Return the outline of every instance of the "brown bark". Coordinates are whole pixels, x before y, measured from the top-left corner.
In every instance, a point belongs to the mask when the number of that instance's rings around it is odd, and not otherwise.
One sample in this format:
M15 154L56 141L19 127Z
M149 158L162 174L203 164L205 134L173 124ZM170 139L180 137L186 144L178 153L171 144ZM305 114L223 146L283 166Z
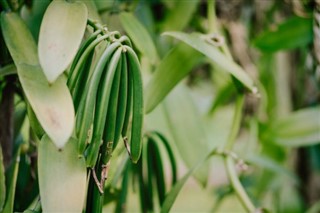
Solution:
M13 141L14 125L13 127L14 115L14 85L15 77L13 76L9 76L5 78L6 80L6 84L2 92L2 98L0 104L0 143L2 148L4 164L5 168L8 168L12 158Z

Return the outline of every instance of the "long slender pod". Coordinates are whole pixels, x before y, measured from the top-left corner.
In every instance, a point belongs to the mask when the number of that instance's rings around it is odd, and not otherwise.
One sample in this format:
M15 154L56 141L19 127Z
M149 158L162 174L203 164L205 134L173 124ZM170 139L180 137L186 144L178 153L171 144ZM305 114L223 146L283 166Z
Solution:
M113 146L116 129L117 111L118 105L118 101L120 84L120 80L122 68L122 63L119 63L114 80L112 83L111 93L110 96L105 123L105 127L103 133L103 138L104 142L101 150L103 158L102 157L102 162L103 164L107 164L110 160L113 149ZM122 52L122 48L120 49L119 47L119 51Z
M170 161L172 174L172 185L174 185L176 183L177 179L177 164L174 155L173 151L168 141L161 133L154 131L152 131L150 137L151 137L156 141L163 144L166 150ZM159 142L156 137L157 137L161 140Z
M94 51L91 51L87 59L84 64L80 68L78 76L77 81L72 91L70 91L72 96L75 109L75 112L77 112L81 98L84 94L85 86L88 80L90 69L92 66L93 59L94 55Z
M98 31L93 32L81 45L74 59L73 60L69 69L69 75L73 73L74 69L78 62L81 56L89 45L94 41L101 32L101 30L96 30Z
M79 153L83 153L85 149L87 142L88 134L90 133L90 129L94 118L94 111L96 96L98 88L98 83L100 80L105 67L105 65L113 54L113 53L120 45L120 43L116 42L107 47L107 48L102 55L101 58L95 66L93 74L89 80L89 84L86 85L85 92L86 95L83 96L79 106L77 114L76 127L77 134L79 141Z
M70 72L68 79L67 84L70 90L73 91L74 88L78 78L81 67L87 59L90 53L100 42L109 38L110 36L110 34L106 34L99 37L98 37L93 41L90 44L81 55L75 66ZM115 43L117 43L116 41Z
M99 85L99 89L97 94L96 103L96 107L94 115L93 129L93 133L92 140L90 144L88 149L87 160L87 166L92 168L95 164L97 159L104 131L107 114L111 106L111 102L112 96L114 96L113 92L113 88L115 83L115 81L119 81L118 73L120 68L119 67L119 62L121 54L121 48L118 48L110 60L106 70L105 69L104 77Z
M113 149L115 149L118 143L119 139L121 135L122 129L124 125L125 117L127 109L127 99L128 93L127 95L128 87L128 79L127 60L125 54L122 58L121 62L122 64L121 71L120 86L119 91L118 106L116 122L116 126L114 140Z
M141 136L142 138L143 116L144 113L143 108L143 87L139 61L135 53L131 47L125 45L127 56L129 71L132 75L133 102L132 111L133 109L132 118L131 136L130 138L131 144L130 142L131 155L133 163L137 163L140 157L141 153L142 145L142 141Z
M153 172L156 182L157 189L160 206L163 204L165 197L166 188L165 181L165 175L164 175L162 159L161 159L159 147L156 141L153 140L153 138L149 138L148 148L149 153L147 154L151 155L151 159L150 159L153 166L152 167Z

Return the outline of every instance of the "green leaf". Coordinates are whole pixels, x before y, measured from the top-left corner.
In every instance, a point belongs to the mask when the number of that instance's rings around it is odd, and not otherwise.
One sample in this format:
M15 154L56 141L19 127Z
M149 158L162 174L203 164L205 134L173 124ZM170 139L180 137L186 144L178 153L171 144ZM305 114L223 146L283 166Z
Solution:
M146 100L145 104L146 108L146 114L152 111L166 96L176 85L179 81L183 79L201 60L203 58L200 53L199 53L192 48L182 43L175 47L166 55L157 68L155 72L145 88L145 94Z
M253 81L249 76L239 65L234 62L230 60L214 46L209 43L206 42L204 37L203 39L201 35L195 33L191 34L187 34L182 32L166 32L162 35L166 35L171 36L184 42L203 54L213 61L216 64L223 69L231 74L237 79L252 92L255 93L257 92L257 88L254 86L254 82Z
M131 38L134 44L141 53L147 57L154 63L158 61L158 54L154 43L150 35L146 29L133 14L125 12L124 12L120 14L120 21L129 37Z
M264 32L255 39L253 43L257 47L263 51L268 52L274 52L283 49L291 49L303 46L305 46L313 41L312 19L310 18L292 17L281 24L274 30L268 30Z
M299 146L306 146L315 144L320 143L320 106L299 110L282 119L280 119L274 123L271 131L274 135L275 142L281 145L294 147Z
M40 28L42 19L47 7L50 3L50 0L42 0L40 1L34 1L32 2L32 6L30 7L26 5L23 5L20 11L20 14L22 18L27 25L35 40L38 41L39 33Z
M87 186L86 183L86 166L84 157L78 155L77 148L77 140L73 138L70 139L63 150L58 150L46 134L39 143L38 152L38 170L40 194L42 207L44 212L82 212L84 204Z
M5 204L2 212L6 213L8 212L9 213L13 212L14 204L15 193L17 181L19 167L20 151L21 151L20 147L19 147L14 157L11 165L9 169L8 174L6 178L7 187L6 198Z
M208 148L208 143L203 124L202 120L199 118L201 117L194 104L185 86L181 84L172 91L165 100L164 103L165 112L169 128L179 152L182 158L186 165L190 168L207 152ZM201 167L194 175L196 178L202 185L206 185L207 180L208 176L209 166L208 164Z
M201 160L197 163L193 165L191 169L177 182L167 194L164 201L163 205L161 207L161 213L165 213L169 212L175 201L179 193L184 185L192 174L197 170L212 156L213 152L208 153L210 154L205 154L200 157ZM205 156L204 158L202 157Z
M2 150L0 145L0 211L1 213L4 205L6 192L5 179L5 171L3 161L3 155Z
M63 73L72 61L75 56L80 45L86 28L88 14L86 6L81 2L70 3L63 0L56 0L51 2L44 15L41 25L39 37L39 47L38 47L40 63L49 82L52 83L56 80L61 73Z
M8 75L12 75L17 73L17 69L15 65L14 64L11 64L7 65L3 67L0 68L0 77L3 77Z
M200 1L196 0L190 1L183 1L179 0L173 1L171 0L172 5L172 9L168 12L164 22L162 25L162 31L176 30L177 31L183 30L188 24L190 21L194 13L195 12Z
M62 148L70 136L71 136L74 124L74 111L72 99L65 80L62 75L54 84L49 85L43 72L39 64L36 45L30 32L19 16L15 13L2 13L1 18L2 32L4 36L6 44L15 63L20 81L24 92L38 120L43 128L58 147Z

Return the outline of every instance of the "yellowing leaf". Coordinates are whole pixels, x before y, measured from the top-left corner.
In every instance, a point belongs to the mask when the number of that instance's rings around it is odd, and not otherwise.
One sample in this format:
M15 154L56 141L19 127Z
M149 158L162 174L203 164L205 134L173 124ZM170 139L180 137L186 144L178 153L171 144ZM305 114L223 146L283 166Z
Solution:
M86 28L88 12L86 7L83 3L79 2L70 3L63 0L54 0L49 6L46 11L41 24L39 39L39 55L40 63L49 82L54 82L60 74L64 72L75 56L82 40Z
M77 140L73 138L70 139L63 150L58 150L47 136L45 135L40 142L38 148L38 165L39 185L42 208L44 212L81 212L84 205L86 190L86 166L84 157L79 157L77 151Z
M7 46L17 68L18 76L25 94L38 120L43 128L54 142L58 148L62 148L72 134L74 123L74 111L73 102L65 80L62 75L57 81L50 85L47 81L39 64L35 41L27 27L19 16L15 13L2 13L1 18L1 22L2 32Z

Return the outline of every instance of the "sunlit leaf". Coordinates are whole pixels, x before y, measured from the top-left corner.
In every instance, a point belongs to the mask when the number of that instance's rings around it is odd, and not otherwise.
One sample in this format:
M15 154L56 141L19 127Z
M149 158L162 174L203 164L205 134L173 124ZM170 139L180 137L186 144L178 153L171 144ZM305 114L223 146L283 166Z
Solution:
M179 193L184 185L192 174L196 171L211 157L212 153L206 154L209 152L205 152L199 159L197 163L193 165L191 169L177 182L167 194L164 201L163 205L161 207L161 213L165 213L169 212L173 205Z
M208 143L204 127L199 113L196 109L194 104L186 88L182 83L172 91L164 101L166 116L169 128L179 152L182 158L186 165L190 168L208 151ZM206 184L208 176L209 167L208 163L199 169L194 175L199 182L203 185L207 185Z
M0 211L1 213L4 205L6 192L5 179L5 171L3 161L3 155L2 150L0 145Z
M306 146L315 144L320 143L320 107L312 107L304 109L295 112L284 118L277 121L273 124L272 132L274 136L276 143L286 146Z
M278 26L273 30L269 30L264 32L254 40L254 45L263 51L268 52L274 52L283 49L291 49L299 47L304 46L312 42L313 36L312 23L312 19L310 18L292 17L284 22Z
M120 20L126 32L132 40L134 44L141 53L147 57L153 62L156 62L158 59L158 54L156 48L152 39L150 35L146 29L133 14L125 12L124 12L120 14Z
M203 54L209 58L216 64L223 69L231 74L250 90L255 93L257 92L257 88L254 86L254 82L253 81L249 76L239 65L234 62L230 60L223 54L214 46L208 42L206 42L204 37L200 35L195 33L191 34L187 34L182 32L166 32L162 35L166 35L171 36L184 42Z
M54 84L49 85L43 72L39 64L36 45L30 32L19 16L15 13L2 13L1 20L3 34L10 53L17 67L18 76L25 94L38 120L43 128L58 147L62 148L70 136L71 136L74 124L74 111L72 99L69 91L66 85L66 81L62 75Z
M182 43L175 47L168 53L157 67L157 68L151 79L145 89L145 97L146 102L145 104L147 113L151 112L166 96L176 85L179 81L183 79L201 60L203 58L200 53L199 53L192 48Z
M19 147L14 155L12 163L9 169L6 181L7 190L6 193L6 199L4 207L2 212L6 213L7 212L13 212L14 208L15 193L17 181L19 167L20 149L21 151L20 147Z
M194 13L195 12L200 1L195 0L193 1L180 1L182 0L173 1L171 0L172 7L171 8L168 12L166 17L163 23L162 24L162 31L177 30L177 31L182 30L186 27L192 18Z
M73 138L70 139L63 150L59 150L52 142L46 134L39 143L38 152L38 163L39 185L42 208L44 212L81 212L84 204L86 192L86 166L84 157L78 155L77 148L77 140Z
M64 72L75 56L80 45L86 28L88 12L86 6L80 2L71 3L63 0L56 0L51 2L44 15L41 25L39 37L39 57L41 66L49 82L54 82L60 74Z

